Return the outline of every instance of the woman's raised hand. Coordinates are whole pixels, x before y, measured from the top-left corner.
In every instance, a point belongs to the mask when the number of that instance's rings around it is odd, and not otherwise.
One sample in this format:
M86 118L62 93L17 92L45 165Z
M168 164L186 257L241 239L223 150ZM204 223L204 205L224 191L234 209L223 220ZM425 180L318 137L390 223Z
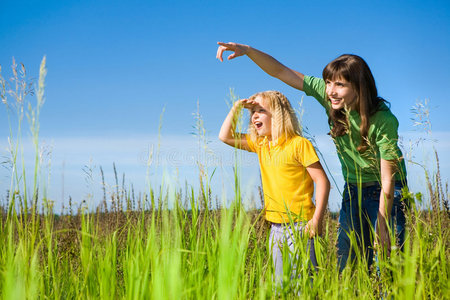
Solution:
M246 45L229 42L231 43L227 43L219 42L216 44L220 45L218 48L216 58L223 62L223 60L222 56L224 51L233 51L233 53L229 55L227 59L230 60L237 57L247 54L248 51L250 47Z
M231 42L229 43L218 42L219 47L218 48L216 58L222 62L223 62L222 54L226 51L232 51L233 53L227 57L230 60L240 56L246 55L264 71L271 76L277 78L296 89L303 90L303 85L304 75L301 73L291 69L285 66L271 56L250 46Z

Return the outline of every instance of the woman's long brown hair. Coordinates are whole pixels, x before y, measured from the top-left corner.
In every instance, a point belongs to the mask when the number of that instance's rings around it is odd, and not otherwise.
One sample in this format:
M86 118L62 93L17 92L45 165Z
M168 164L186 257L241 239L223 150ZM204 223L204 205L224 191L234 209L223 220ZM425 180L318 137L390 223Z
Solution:
M356 109L360 116L361 120L360 128L361 142L358 148L358 152L364 152L368 146L368 133L370 122L370 118L376 111L380 109L380 103L385 102L385 100L378 96L377 90L374 78L370 69L366 62L360 56L349 54L344 54L329 63L323 70L323 79L333 81L343 79L349 82L357 95L356 104ZM344 108L337 110L330 108L329 117L329 123L332 129L330 133L332 137L342 136L346 134L349 126L349 122Z

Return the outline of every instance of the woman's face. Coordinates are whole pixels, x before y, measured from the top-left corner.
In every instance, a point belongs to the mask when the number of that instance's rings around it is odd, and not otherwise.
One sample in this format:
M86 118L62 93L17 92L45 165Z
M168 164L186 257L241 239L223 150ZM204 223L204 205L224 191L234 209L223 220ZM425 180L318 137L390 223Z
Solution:
M251 116L251 121L257 132L259 136L266 136L271 140L272 120L272 115L270 111L268 106L264 103L263 98L258 96L253 100L258 103L250 110Z
M352 110L356 108L357 101L357 97L356 93L350 83L341 77L340 79L333 80L326 80L326 93L333 109L341 109L345 107Z

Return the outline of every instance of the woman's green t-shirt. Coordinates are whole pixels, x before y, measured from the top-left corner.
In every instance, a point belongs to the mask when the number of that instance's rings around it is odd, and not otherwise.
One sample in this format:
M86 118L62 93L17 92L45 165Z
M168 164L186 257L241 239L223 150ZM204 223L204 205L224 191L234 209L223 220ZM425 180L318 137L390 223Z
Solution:
M333 138L341 164L344 180L351 183L380 181L380 159L391 160L398 160L399 170L395 175L395 180L403 180L406 176L406 169L402 153L398 146L398 128L399 124L397 119L392 113L385 103L381 103L380 108L369 120L370 124L368 134L369 148L361 154L357 149L361 141L361 137L359 132L361 120L357 111L348 111L349 127L349 132L345 135ZM310 76L304 76L303 89L306 95L315 97L325 109L328 116L331 105L326 96L326 85L323 79Z

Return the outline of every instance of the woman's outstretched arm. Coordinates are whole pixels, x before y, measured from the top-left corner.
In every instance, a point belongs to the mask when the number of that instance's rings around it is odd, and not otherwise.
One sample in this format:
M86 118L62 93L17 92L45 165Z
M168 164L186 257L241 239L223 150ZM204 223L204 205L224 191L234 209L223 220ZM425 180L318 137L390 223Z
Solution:
M216 58L223 62L222 54L226 51L232 51L233 53L228 56L228 60L230 60L243 55L246 55L264 71L268 74L278 79L295 88L303 91L303 83L304 75L301 73L287 67L271 56L247 45L232 43L228 43L218 42L219 47L218 48Z

